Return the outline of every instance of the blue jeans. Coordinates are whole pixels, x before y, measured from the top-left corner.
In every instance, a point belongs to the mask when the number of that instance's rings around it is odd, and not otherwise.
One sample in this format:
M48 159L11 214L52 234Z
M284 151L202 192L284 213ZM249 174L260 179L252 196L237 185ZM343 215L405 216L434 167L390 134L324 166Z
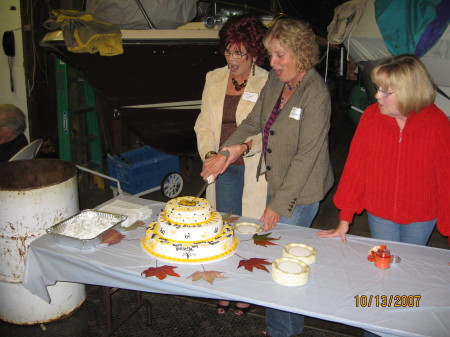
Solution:
M283 311L270 308L266 308L265 320L266 324L266 333L272 337L288 337L297 334L302 333L304 328L304 316L302 315ZM303 227L310 227L318 211L319 206L319 202L306 205L297 205L289 218L281 216L280 221L282 223L291 224ZM268 196L268 201L271 199Z
M242 215L242 199L244 184L245 165L230 165L225 172L218 176L216 183L216 203L217 211L224 213L229 213L231 212L235 215Z
M415 222L405 225L392 222L392 221L381 218L368 213L368 220L372 239L373 238L383 240L387 240L407 243L421 245L426 245L431 235L437 221L436 219L423 222Z

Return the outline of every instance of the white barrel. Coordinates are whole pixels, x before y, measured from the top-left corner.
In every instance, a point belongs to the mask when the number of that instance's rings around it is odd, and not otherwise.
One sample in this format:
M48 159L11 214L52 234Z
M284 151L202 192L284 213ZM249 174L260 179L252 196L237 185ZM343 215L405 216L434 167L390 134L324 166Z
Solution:
M0 315L0 319L7 322L17 324L33 324L49 322L67 316L82 304L86 297L85 286L75 283L59 282L48 288L52 299L50 304L32 294L22 286L24 268L28 247L33 240L46 233L46 229L63 220L79 212L77 178L77 169L75 165L67 162L55 159L36 159L32 160L21 160L0 164Z

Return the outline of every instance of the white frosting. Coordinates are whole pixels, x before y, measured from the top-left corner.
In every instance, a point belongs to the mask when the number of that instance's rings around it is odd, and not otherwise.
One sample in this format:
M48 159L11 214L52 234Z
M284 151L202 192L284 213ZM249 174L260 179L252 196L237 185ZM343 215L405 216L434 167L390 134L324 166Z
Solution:
M187 196L179 197L171 200L166 204L165 211L166 218L170 221L175 223L188 224L204 222L210 219L212 210L209 201L205 199Z
M146 231L146 235L142 241L144 248L151 254L158 258L173 261L179 263L204 263L213 262L232 253L237 247L237 240L234 235L233 230L228 224L224 225L220 234L207 240L188 242L169 240L161 237L158 232L158 224L155 222L150 224Z
M204 263L213 262L227 257L233 253L237 247L237 239L231 226L227 224L223 224L222 217L219 212L212 212L210 204L206 199L190 197L181 197L169 201L166 206L164 211L159 214L156 222L151 223L147 228L145 237L142 240L142 245L146 251L157 258L178 263Z
M59 232L59 234L83 240L88 239L92 239L102 233L107 229L113 227L110 219L98 217L85 218L87 219L79 218L75 218L67 223L63 231Z
M163 238L179 241L196 241L208 239L218 235L222 229L222 217L219 212L213 212L209 220L203 223L185 224L178 224L168 221L164 211L159 214L157 219L158 227L158 234Z

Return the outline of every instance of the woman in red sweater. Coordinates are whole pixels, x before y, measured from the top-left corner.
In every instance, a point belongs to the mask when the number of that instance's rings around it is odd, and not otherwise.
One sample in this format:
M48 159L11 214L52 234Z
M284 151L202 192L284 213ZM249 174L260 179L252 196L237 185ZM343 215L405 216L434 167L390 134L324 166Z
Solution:
M342 176L334 200L336 207L340 209L340 223L336 229L320 231L318 237L341 237L344 242L354 215L367 209L371 236L376 239L396 241L422 245L426 245L436 223L440 232L445 236L450 235L450 120L434 103L435 95L433 83L422 62L413 55L401 55L386 60L372 71L372 80L377 87L376 99L379 102L368 107L364 112L354 136Z

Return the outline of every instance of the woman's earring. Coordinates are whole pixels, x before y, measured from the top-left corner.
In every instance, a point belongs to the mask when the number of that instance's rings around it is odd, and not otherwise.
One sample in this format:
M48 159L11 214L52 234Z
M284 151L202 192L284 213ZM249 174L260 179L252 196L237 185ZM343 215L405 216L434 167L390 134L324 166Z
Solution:
M230 68L229 64L228 63L227 66L229 70Z
M255 76L255 63L253 63L252 68L252 75Z

